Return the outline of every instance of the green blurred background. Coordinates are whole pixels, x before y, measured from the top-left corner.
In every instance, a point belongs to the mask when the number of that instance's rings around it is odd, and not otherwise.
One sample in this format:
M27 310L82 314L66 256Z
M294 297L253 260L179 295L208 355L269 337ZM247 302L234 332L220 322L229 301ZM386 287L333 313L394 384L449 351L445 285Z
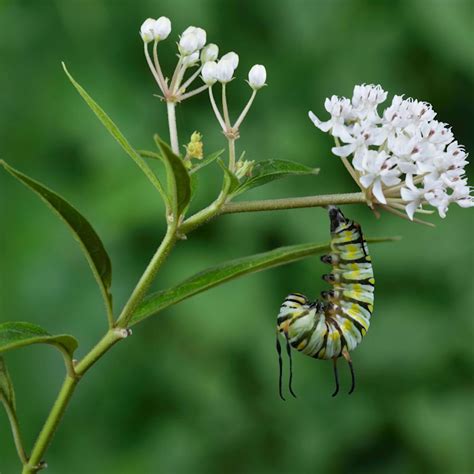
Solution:
M473 471L473 278L472 211L453 207L444 221L434 215L435 230L384 214L379 221L365 207L354 205L343 210L361 222L367 236L402 235L402 242L371 247L377 281L376 308L369 335L353 355L359 386L352 397L345 395L350 383L347 370L342 370L342 393L334 399L331 365L295 354L295 387L300 398L282 403L277 396L277 360L274 348L275 320L282 298L294 289L314 296L325 287L319 276L326 268L315 258L235 281L187 301L135 328L133 337L113 349L83 380L47 455L50 473L365 473L467 473ZM319 177L292 178L254 191L245 198L263 198L356 191L355 185L330 150L331 138L316 130L306 116L309 109L323 115L323 98L333 94L350 96L354 83L379 83L391 93L403 94L432 102L441 120L450 123L458 140L473 151L474 4L471 0L337 1L207 0L203 1L1 0L0 5L0 156L50 186L75 204L94 224L113 260L116 307L122 305L164 232L163 205L142 174L107 134L70 85L59 66L61 60L112 117L137 148L152 148L152 133L168 134L164 106L151 95L158 92L145 63L137 30L147 16L169 15L173 23L172 38L163 44L163 66L168 72L175 60L174 40L190 23L206 28L209 41L241 55L236 80L230 86L230 103L235 117L251 92L244 80L252 63L266 64L269 86L260 93L241 131L238 150L247 150L248 159L283 158L322 168ZM101 299L82 254L64 226L32 194L4 173L0 173L1 239L1 320L29 320L55 332L73 333L80 339L79 357L93 345L105 328ZM192 234L176 248L153 287L163 288L215 263L288 244L328 240L328 220L323 209L310 209L222 217ZM29 450L64 376L61 358L49 347L33 347L6 354L17 390L19 416ZM205 94L177 109L182 144L195 128L203 132L208 153L225 146ZM20 470L4 413L0 411L0 473L9 474ZM217 194L222 172L216 167L204 173L196 206L208 203Z

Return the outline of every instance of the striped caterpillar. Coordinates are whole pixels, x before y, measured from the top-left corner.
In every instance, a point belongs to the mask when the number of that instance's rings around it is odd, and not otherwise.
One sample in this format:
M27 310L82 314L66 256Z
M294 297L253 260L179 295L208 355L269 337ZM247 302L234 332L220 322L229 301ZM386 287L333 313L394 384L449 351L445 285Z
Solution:
M299 293L293 293L287 296L282 305L277 320L277 337L276 344L279 360L279 396L284 400L282 392L282 360L279 333L285 338L290 367L289 386L290 393L295 397L292 387L292 367L291 348L317 359L333 360L333 367L336 387L332 397L339 392L339 383L337 367L337 359L342 356L347 361L350 368L352 382L349 394L355 390L355 377L350 353L361 341L368 329L374 301L374 279L370 255L359 224L344 217L341 211L334 206L328 206L331 236L331 253L321 257L322 262L332 265L332 272L322 276L324 280L332 285L332 289L321 292L321 300L311 301Z

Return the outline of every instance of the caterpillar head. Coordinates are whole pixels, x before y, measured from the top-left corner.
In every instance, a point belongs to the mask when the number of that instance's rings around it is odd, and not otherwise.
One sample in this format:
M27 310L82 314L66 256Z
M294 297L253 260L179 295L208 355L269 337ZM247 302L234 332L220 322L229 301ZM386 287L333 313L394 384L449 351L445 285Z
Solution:
M347 220L341 211L335 206L330 205L332 206L328 206L329 215L330 221L330 228L331 232L337 232L338 229L345 224L347 224Z

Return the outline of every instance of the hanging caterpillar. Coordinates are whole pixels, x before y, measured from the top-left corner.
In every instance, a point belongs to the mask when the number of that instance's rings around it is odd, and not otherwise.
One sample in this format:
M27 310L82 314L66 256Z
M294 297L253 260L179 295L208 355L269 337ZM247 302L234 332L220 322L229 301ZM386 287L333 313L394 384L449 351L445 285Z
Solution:
M277 320L277 337L276 344L279 360L279 396L284 400L282 392L282 360L279 333L285 338L290 367L289 386L290 393L295 397L292 387L292 367L291 348L317 359L333 360L333 367L336 387L332 397L339 392L339 383L337 367L337 359L342 356L349 364L352 382L349 394L355 390L355 377L350 352L356 348L368 330L374 302L374 279L370 255L359 224L344 217L341 211L334 206L328 206L331 236L331 253L321 257L322 262L332 265L332 272L322 276L324 280L332 285L332 289L321 292L321 300L311 301L299 293L293 293L287 296L282 305Z

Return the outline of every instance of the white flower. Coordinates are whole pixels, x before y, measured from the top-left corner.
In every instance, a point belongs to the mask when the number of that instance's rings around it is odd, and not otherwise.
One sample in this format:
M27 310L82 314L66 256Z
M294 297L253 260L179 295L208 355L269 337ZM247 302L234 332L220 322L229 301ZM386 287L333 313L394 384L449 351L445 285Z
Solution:
M356 85L353 91L352 104L356 109L359 108L363 109L372 106L376 106L386 100L387 94L380 85L364 85Z
M216 44L210 43L203 48L201 52L201 56L200 56L202 64L203 64L210 61L216 61L218 56L219 50L218 46Z
M474 197L470 195L471 189L467 184L467 179L463 179L455 182L451 185L452 193L449 197L450 202L455 202L461 207L466 208L470 207L474 207Z
M424 201L424 197L425 191L423 188L417 188L413 183L412 175L408 173L405 183L406 187L401 187L401 198L408 203L406 206L406 211L409 218L413 220L414 215L415 211L419 208Z
M212 86L217 80L218 64L214 61L209 61L204 64L202 71L202 78L205 84Z
M183 34L180 39L178 47L179 51L181 55L186 56L193 54L194 52L198 50L198 40L195 34L189 33L191 34Z
M329 99L325 99L325 108L331 115L331 119L325 122L320 121L313 112L309 111L309 116L316 127L325 132L331 131L331 134L335 137L340 138L343 142L348 143L352 140L352 138L349 132L349 128L345 123L346 120L351 118L352 114L352 107L349 100L344 98L339 98L334 95Z
M140 35L142 39L145 43L147 43L151 42L154 38L154 32L155 20L151 18L147 18L143 23L140 29Z
M353 96L351 102L355 112L360 119L366 119L374 121L378 121L380 119L377 113L377 106L386 100L387 94L381 87L380 85L360 85L354 87Z
M221 57L221 61L230 61L235 71L235 69L237 69L239 62L239 56L234 52L230 52Z
M252 89L257 90L263 87L265 83L267 75L265 67L262 65L254 65L250 70L248 76L248 82Z
M392 161L387 153L383 151L379 152L372 150L366 150L364 154L357 160L355 158L353 162L355 169L361 172L360 180L361 184L364 188L372 187L372 193L379 202L385 204L387 203L383 190L383 185L388 186L392 186L397 185L401 181L399 177L400 173L394 166L394 162Z
M440 217L445 218L449 203L449 197L445 190L442 187L440 183L439 186L430 191L425 194L425 198L428 203L432 206L437 208L439 213Z
M156 41L165 40L169 35L171 31L171 23L169 18L162 16L155 21L153 28L153 39Z
M385 141L385 137L381 132L380 128L373 127L369 122L364 122L360 123L356 123L350 131L350 137L344 140L349 144L332 148L332 152L336 155L342 157L346 157L352 154L356 155L372 145L380 146Z
M182 36L192 35L196 37L197 43L197 48L195 49L202 49L206 43L207 36L205 30L201 28L192 26L190 26L183 32Z
M217 72L216 76L218 81L224 84L232 80L235 69L231 60L222 58L217 64Z

